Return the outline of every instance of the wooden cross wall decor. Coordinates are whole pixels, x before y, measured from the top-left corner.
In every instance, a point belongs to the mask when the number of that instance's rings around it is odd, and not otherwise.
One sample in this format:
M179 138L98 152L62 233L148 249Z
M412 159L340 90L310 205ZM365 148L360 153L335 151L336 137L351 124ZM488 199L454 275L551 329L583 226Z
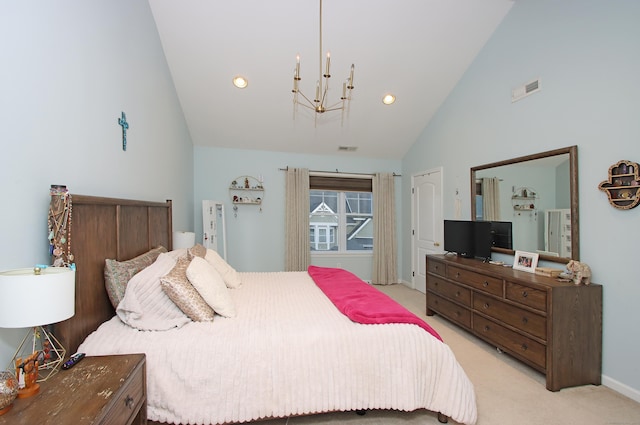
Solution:
M121 112L121 118L118 119L118 123L122 128L122 147L123 151L126 151L127 144L126 135L127 129L129 128L129 124L126 120L126 116L124 112Z

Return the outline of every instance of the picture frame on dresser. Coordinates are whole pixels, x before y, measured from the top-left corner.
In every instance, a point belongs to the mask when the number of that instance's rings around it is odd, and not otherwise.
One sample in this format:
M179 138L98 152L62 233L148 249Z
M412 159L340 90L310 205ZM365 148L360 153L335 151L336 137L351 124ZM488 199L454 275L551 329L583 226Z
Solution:
M534 273L539 259L539 254L523 251L516 251L514 256L513 269L518 270L525 271L530 273Z

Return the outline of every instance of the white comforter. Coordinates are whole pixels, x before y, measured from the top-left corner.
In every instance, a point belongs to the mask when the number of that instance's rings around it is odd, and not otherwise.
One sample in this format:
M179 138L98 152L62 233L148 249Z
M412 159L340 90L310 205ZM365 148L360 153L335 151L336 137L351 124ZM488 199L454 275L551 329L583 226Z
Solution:
M477 417L476 402L473 386L448 347L416 325L404 324L369 325L356 324L341 314L316 286L306 272L240 273L244 285L230 291L237 310L236 318L216 317L213 323L189 323L179 329L164 331L140 331L126 325L116 316L88 337L78 350L89 355L147 353L148 416L151 420L170 423L215 424L250 421L263 418L359 409L393 409L409 411L422 408L442 413L461 423L474 424Z

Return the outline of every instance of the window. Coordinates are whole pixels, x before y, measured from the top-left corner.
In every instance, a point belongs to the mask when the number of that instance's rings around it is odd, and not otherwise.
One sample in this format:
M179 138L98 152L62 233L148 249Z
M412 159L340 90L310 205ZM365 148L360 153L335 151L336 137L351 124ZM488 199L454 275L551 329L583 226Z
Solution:
M326 251L341 252L352 252L373 251L373 197L371 191L371 179L353 179L337 178L332 187L329 177L323 177L321 187L314 186L313 178L310 178L310 214L309 218L310 232L310 248L312 252ZM361 191L337 190L347 188L352 189L354 181L362 182L364 180L366 184L357 186ZM352 184L345 187L344 182Z

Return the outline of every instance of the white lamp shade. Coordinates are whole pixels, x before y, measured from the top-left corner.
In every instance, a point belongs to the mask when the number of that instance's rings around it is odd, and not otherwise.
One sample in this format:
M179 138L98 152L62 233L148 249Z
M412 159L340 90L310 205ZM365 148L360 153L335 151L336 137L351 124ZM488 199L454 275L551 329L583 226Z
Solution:
M0 327L9 328L19 328L41 326L59 322L67 319L73 316L75 312L75 271L65 267L49 267L41 269L41 274L36 275L33 269L18 269L0 272Z
M177 231L173 233L173 249L190 248L195 245L195 232L189 232Z

